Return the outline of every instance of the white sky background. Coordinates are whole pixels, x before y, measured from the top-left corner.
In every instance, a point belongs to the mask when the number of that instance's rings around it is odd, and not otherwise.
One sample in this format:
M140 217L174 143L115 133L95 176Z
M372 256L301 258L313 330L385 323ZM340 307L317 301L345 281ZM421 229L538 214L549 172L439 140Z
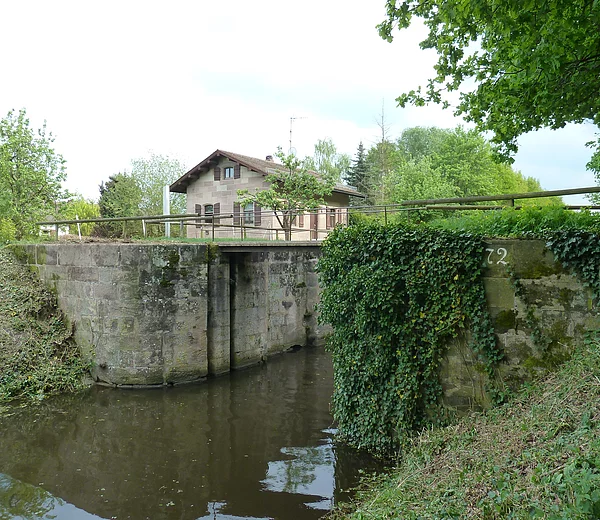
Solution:
M393 100L401 93L424 83L431 74L436 54L418 49L426 31L419 25L397 34L392 45L379 38L375 26L385 17L385 0L304 0L298 3L281 0L230 0L112 1L24 0L0 4L0 48L2 52L0 79L0 118L11 109L25 108L35 129L45 120L55 136L55 148L67 161L68 175L67 188L97 200L99 184L117 172L129 169L131 159L148 156L150 152L171 156L192 167L218 148L261 158L278 148L289 149L290 116L300 117L293 124L293 144L299 156L311 155L317 139L331 137L339 151L354 155L361 139L367 148L381 135L376 123L385 104L385 119L393 138L411 126L453 127L462 122L438 107L399 109ZM515 165L524 175L538 178L545 190L595 185L592 174L584 170L591 153L583 144L594 138L594 126L572 125L558 132L542 131L523 136ZM571 203L584 202L582 196L566 200Z

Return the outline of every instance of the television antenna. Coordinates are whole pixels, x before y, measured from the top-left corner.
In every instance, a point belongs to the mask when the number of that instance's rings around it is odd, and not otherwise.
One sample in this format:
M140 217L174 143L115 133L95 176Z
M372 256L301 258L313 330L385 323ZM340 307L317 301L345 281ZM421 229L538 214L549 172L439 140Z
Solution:
M292 145L292 132L293 122L296 120L303 119L307 119L307 117L299 117L293 116L291 117L290 118L290 129L289 146L288 155L292 155L295 156L296 154L296 150Z

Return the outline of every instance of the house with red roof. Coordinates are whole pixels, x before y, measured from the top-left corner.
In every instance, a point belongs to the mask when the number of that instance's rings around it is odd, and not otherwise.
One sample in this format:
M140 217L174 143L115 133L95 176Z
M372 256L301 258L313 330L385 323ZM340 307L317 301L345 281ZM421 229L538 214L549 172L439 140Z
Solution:
M265 178L271 173L285 170L284 166L274 161L272 156L267 156L264 160L220 150L216 150L173 183L170 187L170 192L185 193L187 201L187 213L196 213L203 217L187 227L187 238L201 238L211 236L214 228L215 236L221 238L249 237L270 240L284 237L283 230L271 210L264 210L253 203L243 207L239 205L237 191L244 188L252 192L262 189L269 189L269 183ZM316 211L309 214L299 214L294 222L292 236L292 240L322 240L337 224L347 224L348 214L347 209L350 204L350 197L365 198L357 189L340 184L334 187L330 196L325 197L325 204Z

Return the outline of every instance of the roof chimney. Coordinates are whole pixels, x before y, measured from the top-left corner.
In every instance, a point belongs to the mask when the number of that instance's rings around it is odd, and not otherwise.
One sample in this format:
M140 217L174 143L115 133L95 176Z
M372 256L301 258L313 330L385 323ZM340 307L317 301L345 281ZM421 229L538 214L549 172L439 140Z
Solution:
M267 155L265 160L269 162L274 162L273 157L272 155Z

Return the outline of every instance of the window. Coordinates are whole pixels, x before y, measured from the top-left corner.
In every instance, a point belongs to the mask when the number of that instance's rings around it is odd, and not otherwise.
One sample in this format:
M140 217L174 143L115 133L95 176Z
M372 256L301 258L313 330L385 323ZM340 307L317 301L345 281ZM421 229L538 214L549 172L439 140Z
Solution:
M302 212L298 214L298 227L304 228L304 212Z
M224 170L224 177L225 179L234 178L234 167L225 167Z
M335 208L327 208L326 219L326 228L329 229L335 227L336 223L336 212Z
M252 203L248 203L244 208L244 224L254 225L254 204Z
M214 206L211 204L206 204L204 208L204 212L206 217L211 217L214 213ZM211 223L212 222L212 218L208 219L208 218L204 221L207 223Z

